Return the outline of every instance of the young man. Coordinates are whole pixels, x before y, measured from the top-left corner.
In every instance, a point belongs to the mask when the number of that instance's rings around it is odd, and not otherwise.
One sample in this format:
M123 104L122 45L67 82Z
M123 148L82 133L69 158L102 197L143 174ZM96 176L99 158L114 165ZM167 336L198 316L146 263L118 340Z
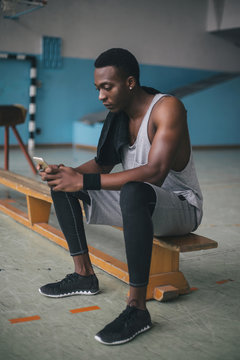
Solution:
M130 291L126 309L119 316L96 335L95 339L105 344L119 344L129 341L140 333L151 328L151 318L146 306L146 295L151 257L153 234L164 236L186 234L196 229L200 223L202 215L202 196L194 168L186 118L186 111L182 103L175 97L160 93L154 89L141 87L139 81L139 66L137 60L129 51L116 48L103 52L95 62L95 86L99 93L99 99L109 110L100 138L96 158L74 169L63 165L52 165L40 174L51 188L51 192L59 223L66 238L75 267L75 273L67 275L61 282L48 284L40 288L41 294L52 297L60 297L79 294L93 295L99 292L98 280L95 274L89 258L79 199L83 200L88 223L123 226L130 282ZM123 171L116 173L110 173L116 163L122 163Z

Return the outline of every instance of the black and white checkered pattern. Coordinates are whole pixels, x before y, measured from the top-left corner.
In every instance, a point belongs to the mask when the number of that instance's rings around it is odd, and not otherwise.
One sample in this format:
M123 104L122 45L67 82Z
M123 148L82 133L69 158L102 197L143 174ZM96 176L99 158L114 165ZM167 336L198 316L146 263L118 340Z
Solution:
M28 146L28 150L30 150L34 149L35 145L35 140L34 138L36 126L35 121L36 108L37 82L37 64L36 57L28 55L23 54L1 53L0 54L0 59L4 59L7 60L9 59L14 60L25 61L29 61L31 65L30 70L30 82L29 95L30 99L29 104L29 122L28 127L29 133Z

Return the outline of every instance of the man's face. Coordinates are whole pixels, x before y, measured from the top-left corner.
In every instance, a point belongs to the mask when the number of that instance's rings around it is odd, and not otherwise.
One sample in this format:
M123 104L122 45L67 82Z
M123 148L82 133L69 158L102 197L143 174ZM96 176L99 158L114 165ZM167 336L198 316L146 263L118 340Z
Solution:
M130 93L129 89L128 80L122 76L120 70L113 66L107 66L100 68L96 68L94 74L95 85L97 90L99 91L99 99L108 110L112 112L117 112L125 109L128 105L130 98Z

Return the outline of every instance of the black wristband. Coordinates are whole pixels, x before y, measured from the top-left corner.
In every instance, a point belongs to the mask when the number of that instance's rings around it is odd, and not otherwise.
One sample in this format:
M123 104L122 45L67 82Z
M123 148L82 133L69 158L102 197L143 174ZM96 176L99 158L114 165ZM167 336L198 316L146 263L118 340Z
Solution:
M90 174L86 173L87 174L83 174L83 190L100 190L101 188L101 177L99 173L94 174Z

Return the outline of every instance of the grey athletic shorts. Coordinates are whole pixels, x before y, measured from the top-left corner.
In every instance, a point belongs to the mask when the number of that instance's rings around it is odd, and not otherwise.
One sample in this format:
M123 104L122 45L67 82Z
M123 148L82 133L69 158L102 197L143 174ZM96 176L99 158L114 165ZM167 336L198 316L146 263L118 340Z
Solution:
M148 184L152 186L155 191L157 199L156 205L152 217L154 229L154 234L160 236L166 236L183 235L193 231L198 227L197 209L193 206L185 199L172 192L169 192L157 186ZM89 190L88 193L91 199L91 205L84 204L84 208L86 215L87 224L100 224L116 226L123 226L121 211L119 203L120 195L120 191L102 190Z

